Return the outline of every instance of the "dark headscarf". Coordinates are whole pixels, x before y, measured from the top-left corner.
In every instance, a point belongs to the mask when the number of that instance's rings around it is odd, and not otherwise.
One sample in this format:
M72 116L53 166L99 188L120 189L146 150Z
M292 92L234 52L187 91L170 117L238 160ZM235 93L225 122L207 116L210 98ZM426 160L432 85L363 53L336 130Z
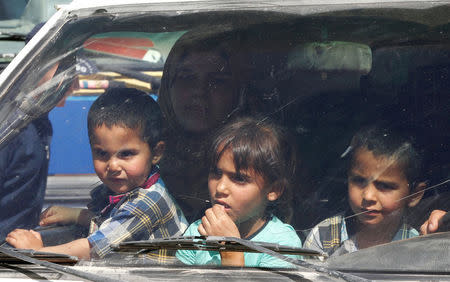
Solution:
M223 124L240 113L244 107L245 101L242 90L243 74L241 65L243 61L239 54L239 36L235 33L223 29L214 31L209 29L190 31L183 35L175 44L171 50L165 63L158 100L161 110L166 122L166 152L160 164L162 177L171 193L177 200L189 221L195 220L203 214L209 195L207 187L208 166L207 153L210 141L211 131L194 134L185 130L178 121L172 105L170 89L177 73L177 66L190 54L196 52L216 52L228 63L233 79L233 90L236 96L234 103L233 111L223 120Z
M244 75L242 65L242 55L236 52L239 48L239 35L235 32L230 32L226 30L221 30L217 31L200 29L191 31L186 33L180 37L172 48L165 63L159 93L159 97L158 101L163 114L168 124L169 128L176 132L185 131L177 120L173 108L170 91L172 84L177 73L177 65L185 59L190 54L196 52L215 52L227 62L231 71L234 83L233 87L236 98L233 113L229 113L231 117L234 113L242 110L245 104L243 94L244 92L242 88Z

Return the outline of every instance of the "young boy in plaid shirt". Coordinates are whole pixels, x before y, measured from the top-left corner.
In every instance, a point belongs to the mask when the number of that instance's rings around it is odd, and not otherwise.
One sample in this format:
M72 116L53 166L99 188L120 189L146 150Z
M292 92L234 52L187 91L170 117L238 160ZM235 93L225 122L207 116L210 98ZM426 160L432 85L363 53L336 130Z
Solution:
M350 163L347 177L349 205L348 211L326 219L314 227L307 238L304 247L325 252L329 255L338 255L352 252L376 245L418 236L418 232L406 223L405 214L407 209L418 204L424 193L425 183L421 177L423 177L421 156L408 129L380 123L362 130L355 134L350 145Z
M15 247L73 255L85 259L93 257L103 257L111 251L111 245L126 241L143 240L182 235L187 227L187 222L181 210L168 192L159 176L159 170L157 165L163 154L164 143L161 139L161 129L162 117L157 103L146 94L135 89L110 89L93 103L88 115L88 130L95 171L103 183L91 192L92 201L88 205L88 209L69 208L57 206L51 207L42 213L40 225L46 225L56 223L90 225L90 235L86 238L78 239L62 245L44 247L39 233L32 230L16 229L8 235L7 242ZM157 254L159 261L168 256L164 249Z

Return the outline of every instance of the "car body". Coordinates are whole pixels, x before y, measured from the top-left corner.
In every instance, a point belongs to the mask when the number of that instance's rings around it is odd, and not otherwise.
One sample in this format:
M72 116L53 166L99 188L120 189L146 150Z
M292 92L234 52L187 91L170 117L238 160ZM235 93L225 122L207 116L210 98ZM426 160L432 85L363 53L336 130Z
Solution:
M224 33L230 41L236 40L234 52L238 59L240 93L245 93L246 104L237 110L249 115L268 117L279 122L291 132L298 148L301 163L293 196L294 216L291 223L303 241L312 227L323 219L345 210L347 206L345 152L353 134L360 128L374 121L387 118L396 122L407 121L420 128L416 133L426 149L428 168L426 193L419 205L409 211L408 220L417 230L434 208L448 209L449 156L450 38L450 0L424 1L309 0L295 1L118 1L75 1L59 10L41 29L0 75L0 145L5 144L33 119L49 111L54 130L47 203L84 206L89 199L89 192L99 181L93 172L85 122L89 106L106 87L131 87L143 90L159 98L159 80L171 48L182 35L191 31L203 31L205 40ZM0 277L10 278L57 279L73 279L73 275L86 280L114 279L119 280L192 280L205 279L228 280L356 280L360 279L391 280L450 280L448 251L450 232L445 232L372 247L323 261L308 258L293 269L230 268L207 266L158 265L148 261L130 260L81 261L69 268L69 273L53 265L22 265L9 262L0 268ZM70 65L41 87L36 86L50 66L72 56L76 57L77 67ZM65 88L77 78L81 87L65 98ZM180 202L191 196L206 203L204 193L179 196ZM63 231L57 229L57 237L63 237ZM65 106L54 107L65 99Z

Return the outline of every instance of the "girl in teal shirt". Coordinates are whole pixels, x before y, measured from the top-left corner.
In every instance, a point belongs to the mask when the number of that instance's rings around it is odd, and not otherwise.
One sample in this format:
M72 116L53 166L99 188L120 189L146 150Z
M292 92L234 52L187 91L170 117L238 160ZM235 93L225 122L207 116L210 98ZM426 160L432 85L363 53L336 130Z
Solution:
M253 241L260 241L295 247L301 247L301 242L294 229L289 225L282 222L279 218L288 221L292 212L290 205L291 197L289 183L294 171L296 154L284 131L275 125L267 121L261 121L251 118L244 118L229 124L222 129L215 138L212 147L211 164L208 180L208 186L211 199L212 207L207 210L202 218L190 225L184 236L222 236L242 238ZM292 264L266 254L257 253L201 251L193 250L179 250L176 255L179 260L186 264L267 267L293 267ZM291 256L299 260L298 256Z

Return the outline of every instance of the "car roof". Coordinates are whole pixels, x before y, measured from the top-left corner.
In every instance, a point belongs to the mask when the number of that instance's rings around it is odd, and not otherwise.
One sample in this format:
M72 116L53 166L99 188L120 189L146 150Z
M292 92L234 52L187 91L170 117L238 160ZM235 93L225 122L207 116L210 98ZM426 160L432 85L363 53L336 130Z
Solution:
M237 7L249 6L247 7L270 6L308 6L313 5L317 6L328 5L352 5L356 4L365 6L366 5L373 5L388 4L391 6L409 4L423 4L424 7L430 5L430 4L449 3L450 1L446 0L425 1L419 0L350 0L295 0L259 1L250 0L242 1L200 0L123 0L100 0L96 1L84 0L75 0L66 7L70 10L104 8L118 6L132 6L138 4L167 4L169 5L174 3L195 4L199 6L206 4L214 4L216 9L219 9L233 5ZM187 8L183 6L180 10Z

